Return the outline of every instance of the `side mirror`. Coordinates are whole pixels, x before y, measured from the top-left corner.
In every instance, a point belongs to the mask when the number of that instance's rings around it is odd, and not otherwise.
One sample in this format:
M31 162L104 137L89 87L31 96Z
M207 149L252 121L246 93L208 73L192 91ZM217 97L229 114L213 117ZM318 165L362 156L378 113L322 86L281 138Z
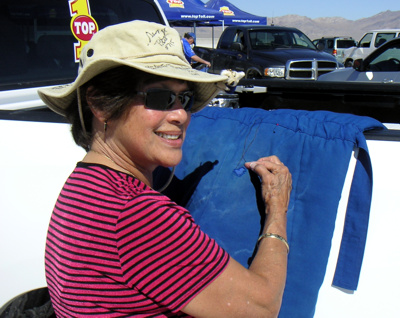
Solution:
M363 59L358 59L354 60L353 64L353 68L358 71L364 71L364 63Z
M326 46L322 43L320 41L317 45L317 50L319 51L323 51L325 47Z
M243 51L244 50L244 46L240 43L238 42L234 42L233 44L232 42L230 49L231 47L231 50L239 51Z

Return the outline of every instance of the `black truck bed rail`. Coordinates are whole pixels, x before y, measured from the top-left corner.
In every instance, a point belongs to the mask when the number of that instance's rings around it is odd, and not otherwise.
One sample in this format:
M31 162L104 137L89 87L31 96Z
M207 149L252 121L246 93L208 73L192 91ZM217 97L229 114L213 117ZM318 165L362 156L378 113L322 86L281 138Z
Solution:
M240 81L238 88L240 107L253 107L267 109L279 109L283 108L313 110L324 110L372 117L384 123L400 123L400 84L388 83L368 83L340 82L282 81L258 79L244 79ZM253 90L260 93L252 93Z

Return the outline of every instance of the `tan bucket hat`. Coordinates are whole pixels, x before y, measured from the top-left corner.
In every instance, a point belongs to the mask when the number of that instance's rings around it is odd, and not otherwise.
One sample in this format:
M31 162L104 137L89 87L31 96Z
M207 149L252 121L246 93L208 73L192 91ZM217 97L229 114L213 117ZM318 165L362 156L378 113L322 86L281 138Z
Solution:
M77 77L73 83L64 85L39 89L38 93L41 99L54 111L65 116L65 111L77 94L77 89L82 85L97 75L114 67L125 65L148 73L171 78L186 80L195 83L194 88L195 98L192 112L198 111L208 104L220 91L225 89L226 76L211 74L193 69L187 62L184 55L181 40L178 32L170 27L151 22L136 20L135 21L113 25L103 29L96 33L83 49L81 53Z

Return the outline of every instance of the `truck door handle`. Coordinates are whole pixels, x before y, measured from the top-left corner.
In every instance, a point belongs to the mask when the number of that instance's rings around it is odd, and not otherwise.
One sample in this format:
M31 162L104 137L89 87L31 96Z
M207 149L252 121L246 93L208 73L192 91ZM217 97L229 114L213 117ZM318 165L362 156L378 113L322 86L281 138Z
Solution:
M238 85L236 88L235 92L242 93L246 92L247 93L266 93L267 91L267 87L254 86L252 85L248 86Z

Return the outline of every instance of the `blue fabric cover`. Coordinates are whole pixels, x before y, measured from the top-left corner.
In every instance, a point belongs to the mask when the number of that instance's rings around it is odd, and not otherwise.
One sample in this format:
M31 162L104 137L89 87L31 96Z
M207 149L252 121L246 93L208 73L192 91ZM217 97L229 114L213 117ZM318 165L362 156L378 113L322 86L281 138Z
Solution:
M356 289L360 272L367 230L372 188L372 172L363 131L374 128L384 128L381 123L371 118L321 111L276 110L272 111L251 108L231 109L209 107L193 115L184 146L183 159L176 169L175 174L178 179L183 179L199 167L208 162L219 161L200 181L186 206L202 229L217 241L235 259L247 267L251 260L261 228L263 207L257 199L257 181L244 166L245 161L252 161L264 156L277 155L290 170L294 181L288 213L288 239L290 246L287 280L280 317L313 317L319 289L324 279L336 217L337 210L350 158L354 147L361 147L350 196L341 249L334 282L337 286L349 289Z

